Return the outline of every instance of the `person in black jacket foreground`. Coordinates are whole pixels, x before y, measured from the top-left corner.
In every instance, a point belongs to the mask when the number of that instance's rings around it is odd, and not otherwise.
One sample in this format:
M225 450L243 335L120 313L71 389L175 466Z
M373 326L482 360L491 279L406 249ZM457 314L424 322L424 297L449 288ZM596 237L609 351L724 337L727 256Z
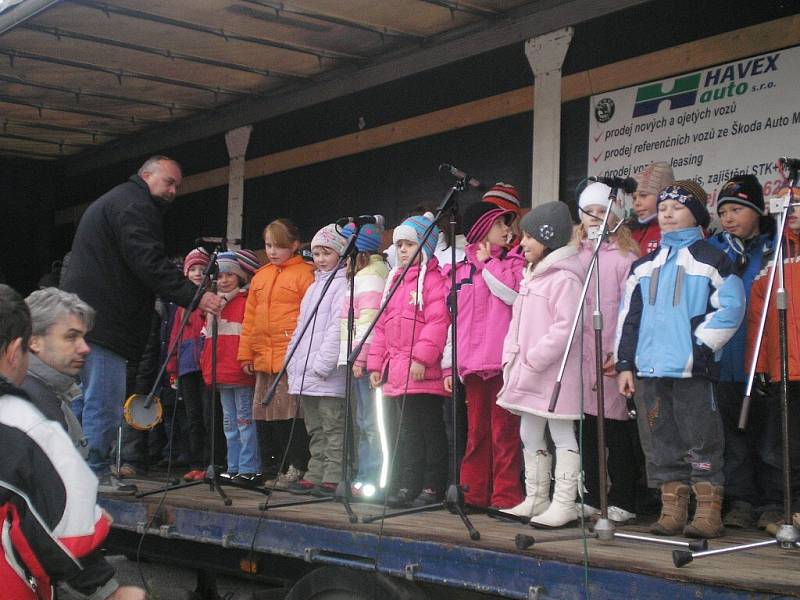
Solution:
M119 587L114 577L114 570L102 557L98 550L109 531L111 519L96 503L97 481L70 439L63 424L47 418L36 406L59 402L59 398L37 398L35 403L27 392L18 387L26 376L29 365L29 344L38 348L38 356L46 355L68 370L83 352L82 334L78 333L74 343L60 335L61 331L57 326L49 328L46 335L33 335L29 309L20 296L8 286L0 285L0 458L0 519L4 524L0 549L0 587L3 597L21 600L50 600L53 596L53 586L57 585L69 589L72 597L94 600L145 600L144 590L134 587ZM47 394L49 387L36 389ZM62 320L69 319L61 312Z
M183 176L179 164L163 155L147 159L136 175L109 191L90 205L80 220L71 251L71 261L62 285L63 289L76 294L96 310L95 326L87 336L91 351L81 372L84 399L81 420L89 444L88 463L100 480L100 492L120 491L122 484L110 474L111 453L125 398L126 360L139 360L146 342L156 293L164 299L185 307L189 305L197 288L176 269L167 256L164 246L163 214L176 195ZM214 294L204 292L198 308L217 315L222 301ZM136 491L132 485L126 491Z

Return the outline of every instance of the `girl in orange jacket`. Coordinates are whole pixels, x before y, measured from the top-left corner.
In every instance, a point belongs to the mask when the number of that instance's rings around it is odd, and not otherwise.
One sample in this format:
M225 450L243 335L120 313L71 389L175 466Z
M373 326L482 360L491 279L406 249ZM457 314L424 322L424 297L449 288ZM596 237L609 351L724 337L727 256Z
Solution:
M271 401L266 398L266 393L283 364L288 346L297 323L302 298L314 279L314 266L305 262L297 253L300 245L297 227L287 219L276 219L263 230L268 264L258 270L252 280L247 300L239 346L238 358L245 373L257 375L253 404L253 417L256 421L263 465L267 465L276 451L282 453L290 446L285 464L295 468L288 470L290 479L299 479L308 459L308 442L302 417L294 397L289 395L285 377L281 381ZM292 430L291 423L295 416L301 419Z

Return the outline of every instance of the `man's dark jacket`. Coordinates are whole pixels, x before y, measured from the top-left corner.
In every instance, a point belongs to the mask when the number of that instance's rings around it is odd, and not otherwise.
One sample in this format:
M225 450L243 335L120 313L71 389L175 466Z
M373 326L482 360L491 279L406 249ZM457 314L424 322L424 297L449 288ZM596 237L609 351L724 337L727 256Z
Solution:
M62 285L64 290L75 293L97 311L95 326L87 336L89 342L106 348L130 360L137 360L141 355L148 337L156 294L181 306L189 306L197 287L189 282L168 258L164 248L163 215L169 203L150 195L147 185L137 174L126 182L113 188L90 205L80 220L72 248L70 265Z

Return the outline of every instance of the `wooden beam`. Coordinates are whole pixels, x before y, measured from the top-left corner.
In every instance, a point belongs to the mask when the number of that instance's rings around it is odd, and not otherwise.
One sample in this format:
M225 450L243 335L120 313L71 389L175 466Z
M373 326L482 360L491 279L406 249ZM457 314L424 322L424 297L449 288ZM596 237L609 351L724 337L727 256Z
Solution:
M800 15L794 15L635 57L567 76L562 79L562 98L563 102L696 70L750 56L800 44ZM347 135L252 159L246 162L245 179L255 178L446 132L526 112L533 110L533 85L519 89ZM223 167L185 177L180 196L228 184L228 168Z

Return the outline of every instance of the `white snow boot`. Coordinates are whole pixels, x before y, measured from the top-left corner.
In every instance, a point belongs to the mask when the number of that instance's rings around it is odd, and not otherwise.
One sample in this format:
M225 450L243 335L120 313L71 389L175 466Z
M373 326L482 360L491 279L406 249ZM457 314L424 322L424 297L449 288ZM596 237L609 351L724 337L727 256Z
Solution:
M501 510L501 512L516 516L529 518L544 512L550 504L549 497L551 481L551 475L552 455L548 454L546 450L540 450L533 452L523 449L523 454L525 469L525 488L526 496L523 502L513 507Z
M530 525L539 528L554 528L563 526L576 520L578 516L575 505L578 484L580 479L580 455L576 452L569 450L556 449L555 485L552 503L545 512L531 519Z

